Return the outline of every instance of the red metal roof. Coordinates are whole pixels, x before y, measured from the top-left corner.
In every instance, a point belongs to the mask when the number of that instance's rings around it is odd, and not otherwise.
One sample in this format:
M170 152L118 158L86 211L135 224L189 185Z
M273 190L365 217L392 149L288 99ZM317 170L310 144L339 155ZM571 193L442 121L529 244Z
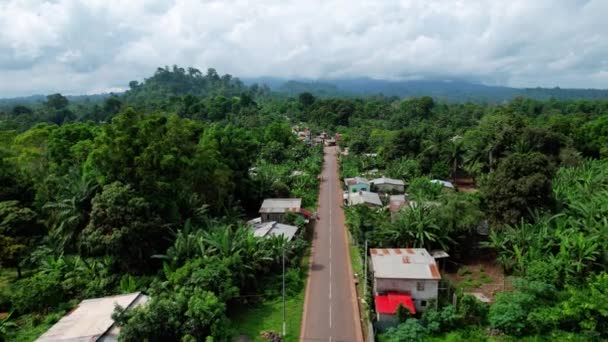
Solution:
M389 293L385 295L379 295L375 296L375 307L377 312L383 314L395 314L397 309L399 305L401 305L408 309L412 315L416 314L415 306L410 295L402 293Z

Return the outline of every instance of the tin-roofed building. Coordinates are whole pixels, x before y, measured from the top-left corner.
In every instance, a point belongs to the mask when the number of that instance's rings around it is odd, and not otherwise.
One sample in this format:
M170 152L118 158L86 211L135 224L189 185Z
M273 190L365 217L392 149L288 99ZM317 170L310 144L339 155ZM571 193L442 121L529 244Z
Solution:
M382 202L378 194L373 192L363 191L355 193L349 193L347 201L350 206L362 204L372 208L378 208L383 206Z
M374 179L370 181L373 190L377 192L386 193L404 193L405 184L402 180L389 178L385 177Z
M66 315L35 341L40 342L91 342L95 341L104 342L117 342L120 329L111 317L116 305L120 305L123 309L128 310L140 305L144 304L148 301L149 297L139 292L129 294L84 300L72 311Z
M301 198L274 198L272 199L265 199L259 211L261 218L261 222L268 222L275 221L280 223L284 223L285 215L287 212L300 213L301 209Z
M373 284L376 304L380 305L391 298L383 298L390 295L396 298L395 293L410 297L414 307L407 307L412 312L425 310L430 300L437 299L439 282L441 276L434 258L426 249L400 248L402 249L391 248L393 249L370 249L372 268L374 279ZM377 320L390 321L394 319L394 313L385 313Z
M251 226L254 236L258 237L281 236L281 235L290 242L294 238L299 228L296 226L278 223L274 221L270 221L272 222L258 223L254 224Z

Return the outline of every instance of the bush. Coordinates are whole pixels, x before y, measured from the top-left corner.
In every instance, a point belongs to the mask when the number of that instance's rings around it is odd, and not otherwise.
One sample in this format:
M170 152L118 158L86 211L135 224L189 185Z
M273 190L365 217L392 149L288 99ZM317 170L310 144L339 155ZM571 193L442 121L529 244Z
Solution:
M64 291L60 280L52 275L47 275L39 273L29 278L23 279L15 283L12 289L10 300L11 300L12 306L16 313L21 314L32 312L41 312L56 306L67 299L66 293Z
M458 318L455 308L451 305L446 306L440 309L439 310L435 308L432 302L422 316L422 320L427 328L427 332L432 335L440 334L451 330L455 328Z
M491 326L511 335L520 336L528 332L536 330L543 330L552 323L540 317L541 313L556 300L555 288L551 285L535 281L527 281L520 279L513 282L516 290L512 292L501 293L496 297L496 301L490 308L488 318ZM548 309L545 314L551 312Z
M458 303L458 314L462 320L468 324L483 325L486 323L488 313L489 309L489 305L480 301L473 296L469 295L465 295L461 297Z
M408 188L408 193L415 199L419 201L422 200L434 200L438 198L441 194L443 187L441 184L431 183L429 177L420 177L412 180Z
M417 319L411 318L400 324L397 327L389 329L386 334L386 341L389 342L416 341L425 341L428 335L425 327L421 325Z

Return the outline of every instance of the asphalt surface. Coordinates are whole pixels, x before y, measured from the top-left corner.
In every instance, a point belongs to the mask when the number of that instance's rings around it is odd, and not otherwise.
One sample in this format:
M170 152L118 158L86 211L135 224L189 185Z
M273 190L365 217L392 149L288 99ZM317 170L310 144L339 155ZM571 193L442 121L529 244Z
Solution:
M349 257L349 251L342 207L342 189L339 179L335 147L325 147L325 160L319 197L318 220L315 226L312 248L310 273L308 278L300 341L363 341L354 280Z

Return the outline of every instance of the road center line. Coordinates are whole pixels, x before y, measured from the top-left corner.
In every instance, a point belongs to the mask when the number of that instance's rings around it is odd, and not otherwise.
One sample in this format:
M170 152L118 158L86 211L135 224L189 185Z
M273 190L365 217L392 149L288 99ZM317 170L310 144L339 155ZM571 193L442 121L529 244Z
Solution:
M332 329L332 285L333 281L332 276L332 240L333 242L332 235L333 230L332 213L332 203L333 205L332 198L332 178L330 173L330 176L326 178L328 182L327 186L329 188L327 201L328 199L329 213L329 285L329 328ZM330 171L330 168L328 164L328 171ZM331 336L330 339L331 342Z

